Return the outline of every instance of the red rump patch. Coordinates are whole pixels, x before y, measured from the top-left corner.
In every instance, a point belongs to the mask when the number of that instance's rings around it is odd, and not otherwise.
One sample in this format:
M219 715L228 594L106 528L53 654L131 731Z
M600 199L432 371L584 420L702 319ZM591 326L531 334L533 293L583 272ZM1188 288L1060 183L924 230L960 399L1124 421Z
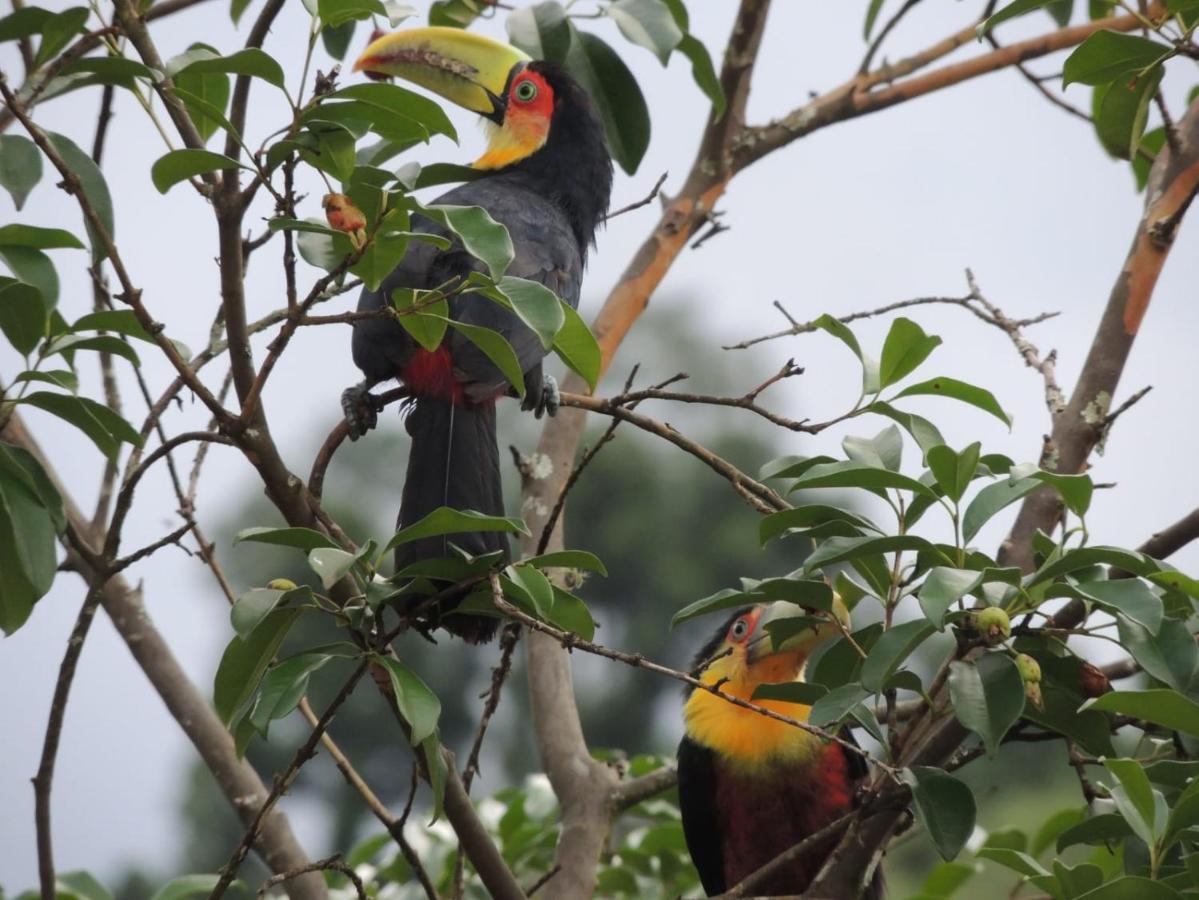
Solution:
M456 403L462 402L465 396L463 385L454 375L452 358L448 347L442 345L432 352L422 349L418 350L410 360L401 370L401 378L414 394L437 397L451 400Z

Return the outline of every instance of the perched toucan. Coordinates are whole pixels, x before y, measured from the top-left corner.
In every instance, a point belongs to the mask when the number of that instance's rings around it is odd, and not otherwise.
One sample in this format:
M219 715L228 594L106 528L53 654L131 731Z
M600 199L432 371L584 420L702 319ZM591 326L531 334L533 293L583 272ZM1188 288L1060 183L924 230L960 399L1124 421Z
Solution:
M707 691L690 688L684 707L685 732L678 751L678 790L686 844L708 895L721 894L783 852L854 808L855 784L867 771L860 755L794 726L729 703ZM703 681L730 695L749 701L758 685L801 680L806 660L816 645L837 631L831 621L821 623L791 602L779 601L740 609L730 617L696 655L694 666ZM753 889L755 895L797 895L805 891L835 844L835 840L802 855L773 878ZM807 708L791 702L757 699L758 704L799 720L806 718ZM867 897L881 897L881 880L876 877L867 891ZM834 614L847 624L848 614L838 598Z
M577 307L586 255L608 208L613 171L601 118L587 92L558 65L533 59L501 42L454 28L427 27L395 32L372 41L354 67L372 77L399 77L417 83L489 121L489 146L473 166L484 174L438 197L436 204L482 207L508 230L516 254L507 274L541 282L571 306ZM452 327L436 351L427 352L391 317L357 320L353 334L353 359L366 378L344 393L342 403L353 438L374 427L377 405L369 389L394 377L409 388L413 399L406 421L412 444L397 526L407 527L442 505L500 516L504 513L494 403L511 390L506 378L484 353ZM557 385L541 371L545 351L535 334L512 313L477 293L458 293L449 300L452 319L498 331L514 349L525 377L524 409L553 414L558 406ZM395 288L433 289L486 269L456 241L444 251L427 242L414 241L401 263L375 291L363 290L357 309L368 312L388 305ZM441 623L470 641L487 640L494 632L496 619L452 614ZM397 553L397 570L422 559L450 555L447 537L404 544ZM473 556L509 548L502 533L454 534L452 542ZM444 226L414 215L412 230L454 238Z

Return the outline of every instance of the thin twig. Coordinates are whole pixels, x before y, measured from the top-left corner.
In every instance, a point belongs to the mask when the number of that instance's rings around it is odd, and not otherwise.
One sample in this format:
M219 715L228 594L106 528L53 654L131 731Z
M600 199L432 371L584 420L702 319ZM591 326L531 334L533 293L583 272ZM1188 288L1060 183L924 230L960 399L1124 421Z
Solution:
M605 222L619 216L649 204L657 197L669 173L665 171L658 179L648 195L642 199L629 204L614 211L607 213L604 217Z
M99 570L94 575L69 638L57 678L44 738L41 758L37 774L33 780L35 795L35 817L37 837L39 880L43 900L53 900L57 896L51 825L51 795L56 759L67 706L79 658L97 609L101 603L108 573Z
M367 900L367 894L362 880L351 867L342 861L341 854L338 853L324 859L313 862L305 866L286 872L273 875L264 881L257 893L259 900L265 897L270 888L283 883L304 874L328 870L337 871L345 875L353 885L357 893L359 900Z

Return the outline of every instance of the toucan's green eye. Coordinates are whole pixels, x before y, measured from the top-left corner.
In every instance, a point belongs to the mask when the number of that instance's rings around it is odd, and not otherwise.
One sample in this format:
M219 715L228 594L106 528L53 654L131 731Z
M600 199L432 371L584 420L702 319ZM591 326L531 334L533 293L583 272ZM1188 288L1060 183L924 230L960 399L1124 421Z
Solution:
M527 80L519 83L515 89L515 95L517 100L527 103L533 100L537 95L537 86L532 80Z

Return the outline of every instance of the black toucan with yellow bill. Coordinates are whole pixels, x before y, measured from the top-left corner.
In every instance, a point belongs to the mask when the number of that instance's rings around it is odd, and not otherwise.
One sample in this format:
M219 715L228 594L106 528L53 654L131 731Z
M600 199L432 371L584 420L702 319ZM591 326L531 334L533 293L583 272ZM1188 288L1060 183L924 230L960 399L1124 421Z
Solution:
M787 723L732 704L707 691L690 688L684 706L684 736L678 749L678 788L685 839L707 895L721 894L783 853L853 809L857 782L867 773L863 758L849 749ZM838 630L832 622L813 625L803 609L790 602L780 601L741 609L731 616L697 654L694 667L702 670L701 680L732 696L750 701L758 685L801 680L807 659L816 646ZM836 844L836 837L802 854L752 890L753 895L799 895L805 892ZM763 699L752 702L801 721L806 719L809 708L795 703ZM882 878L876 875L864 889L867 898L882 897ZM837 597L833 614L848 625L848 612ZM780 641L766 627L779 622ZM787 618L796 618L798 628L785 627ZM853 741L848 729L840 737Z
M437 198L436 205L479 206L508 229L515 253L507 274L539 282L577 309L586 255L608 207L613 173L601 119L590 97L559 65L530 59L514 47L459 29L431 27L406 30L381 37L369 45L354 67L372 77L401 77L481 115L490 125L487 151L472 165L483 174ZM395 377L409 389L412 400L406 421L412 444L397 527L409 526L443 505L497 516L504 514L494 403L511 392L507 379L487 355L452 328L433 352L423 349L393 318L366 318L354 323L353 358L366 377L361 384L344 392L342 403L353 438L374 427L378 403L369 392L375 385ZM361 312L387 307L396 288L430 290L486 270L442 224L414 215L413 230L450 239L448 249L414 240L401 263L375 291L364 290L357 306ZM536 335L513 313L479 293L455 293L448 302L452 319L500 333L514 350L524 376L525 410L553 414L558 406L558 386L541 369L545 350ZM489 640L497 626L494 618L449 614L440 623L470 641ZM416 561L449 555L449 538L437 537L402 545L397 552L397 571ZM452 542L472 556L508 549L506 536L495 531L453 535Z

